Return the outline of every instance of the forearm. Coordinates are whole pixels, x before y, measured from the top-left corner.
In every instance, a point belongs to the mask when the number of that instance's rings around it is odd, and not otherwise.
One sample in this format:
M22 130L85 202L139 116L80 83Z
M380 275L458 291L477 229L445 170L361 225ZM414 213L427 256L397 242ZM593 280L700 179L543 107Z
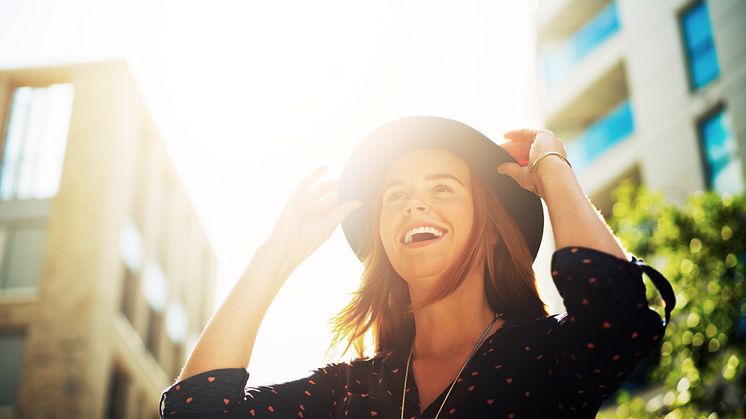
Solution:
M550 156L541 161L536 173L538 177L539 190L546 203L553 230L556 247L561 248L571 246L585 247L605 252L623 259L627 259L625 253L608 226L586 196L579 184L572 169L563 161L555 156Z
M181 381L202 372L220 368L246 368L248 364L259 327L265 314L276 294L295 267L286 261L279 247L268 243L257 250L248 266L229 294L214 314L201 334L182 371L177 380Z

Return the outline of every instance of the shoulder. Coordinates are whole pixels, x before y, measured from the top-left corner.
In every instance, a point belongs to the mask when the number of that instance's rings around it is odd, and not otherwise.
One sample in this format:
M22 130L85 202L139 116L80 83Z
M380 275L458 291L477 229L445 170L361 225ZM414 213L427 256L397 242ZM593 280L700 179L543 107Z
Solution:
M558 313L555 314L528 319L521 320L508 322L506 326L519 329L543 328L556 326L562 322L567 313Z
M367 370L367 371L378 368L383 361L389 357L392 353L379 353L371 357L362 357L346 360L341 360L337 362L329 363L322 367L317 369L317 372L320 372L324 374L331 374L335 375L344 374L351 371L360 371Z
M554 251L551 262L552 268L552 275L557 276L558 271L589 270L603 270L624 271L626 274L633 270L638 270L634 260L624 259L618 257L600 250L578 246L562 247Z
M502 334L504 338L510 339L515 338L524 339L530 336L536 336L539 338L550 334L564 323L568 313L560 313L551 315L527 319L515 320L508 321L504 326L505 329Z

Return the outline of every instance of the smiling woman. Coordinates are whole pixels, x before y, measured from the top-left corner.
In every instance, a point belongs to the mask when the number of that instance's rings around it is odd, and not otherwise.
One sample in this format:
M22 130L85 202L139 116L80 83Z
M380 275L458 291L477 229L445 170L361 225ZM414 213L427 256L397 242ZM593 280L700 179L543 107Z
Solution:
M396 159L388 169L383 193L378 193L366 247L372 249L363 261L365 266L360 291L336 320L337 342L347 335L348 345L361 338L367 327L364 322L376 323L377 352L393 350L401 342L410 342L414 333L414 321L410 313L442 299L457 290L464 301L453 300L451 304L457 306L485 300L484 310L488 318L497 310L516 320L532 318L547 314L536 290L531 266L532 260L524 238L492 190L485 188L478 177L474 177L466 161L453 152L443 149L418 149L406 153ZM443 233L441 237L420 242L414 241L421 226L427 226ZM487 267L490 280L483 286L483 266ZM403 242L409 233L413 242L409 244ZM485 264L476 264L477 260L485 260ZM358 355L362 356L360 341ZM492 281L500 276L501 281Z
M578 185L559 140L549 131L523 130L508 133L505 150L471 127L445 118L413 117L390 122L372 133L355 148L338 183L328 182L311 188L321 169L306 178L292 195L269 240L254 256L246 272L207 326L176 383L163 393L163 413L172 417L298 417L302 418L381 417L388 418L593 417L604 400L616 391L635 366L660 340L675 302L670 284L658 273L635 258L627 256ZM323 243L341 221L347 240L364 265L360 288L335 320L335 345L343 346L342 355L353 346L360 357L354 361L329 364L296 381L244 389L249 374L245 369L261 318L288 274ZM541 241L543 217L539 195L546 201L558 249L552 258L552 275L568 312L548 317L537 292L532 265ZM666 300L665 321L648 307L641 272L647 272ZM366 332L371 331L375 356L363 357ZM530 168L515 161L531 162Z

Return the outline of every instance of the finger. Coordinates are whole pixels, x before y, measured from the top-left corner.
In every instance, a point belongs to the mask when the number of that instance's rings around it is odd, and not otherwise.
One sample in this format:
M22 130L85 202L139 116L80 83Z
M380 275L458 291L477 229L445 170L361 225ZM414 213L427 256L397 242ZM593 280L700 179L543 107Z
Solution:
M499 144L503 149L516 160L520 162L521 161L528 160L530 152L531 143L511 141L505 143Z
M311 202L317 201L328 193L336 191L338 187L338 181L334 180L321 183L315 186L307 195L307 199L313 201Z
M521 152L517 152L509 153L514 160L520 164L525 165L521 163L528 162L529 158L529 154L530 155L528 151L519 151Z
M327 169L326 165L322 165L309 174L296 188L291 196L291 199L296 200L305 195L313 184Z
M523 169L520 165L516 163L509 162L499 165L497 169L498 173L506 175L512 178L517 180L521 175Z
M529 129L525 128L527 129L522 129L512 130L504 133L503 136L508 139L515 141L528 142L533 142L536 136L537 132L535 129Z
M533 142L537 139L539 135L548 135L555 138L555 134L551 131L546 129L541 128L537 129L533 129L523 128L525 129L512 130L504 133L504 137L508 139L516 141L529 142L529 143Z
M509 140L498 145L507 151L529 150L531 146L531 143L519 141Z

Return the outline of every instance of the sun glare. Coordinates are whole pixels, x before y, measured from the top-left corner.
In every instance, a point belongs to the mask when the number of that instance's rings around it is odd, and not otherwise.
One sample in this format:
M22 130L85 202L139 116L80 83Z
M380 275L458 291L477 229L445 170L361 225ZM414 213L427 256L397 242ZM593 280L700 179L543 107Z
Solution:
M7 66L31 66L51 63L126 59L213 246L219 262L218 305L242 273L253 252L269 234L290 193L301 179L323 163L330 168L321 181L336 179L356 142L374 128L394 118L420 114L438 115L460 120L495 138L508 129L536 124L538 117L535 107L536 75L530 5L523 0L487 1L387 1L360 3L339 0L251 2L232 0L97 2L90 0L76 0L35 9L31 2L13 2L0 6L0 25L11 29L15 40L0 45L0 64ZM290 277L264 318L249 368L252 385L299 378L321 364L330 339L328 320L342 308L355 288L362 269L339 230ZM12 16L35 16L26 22Z

